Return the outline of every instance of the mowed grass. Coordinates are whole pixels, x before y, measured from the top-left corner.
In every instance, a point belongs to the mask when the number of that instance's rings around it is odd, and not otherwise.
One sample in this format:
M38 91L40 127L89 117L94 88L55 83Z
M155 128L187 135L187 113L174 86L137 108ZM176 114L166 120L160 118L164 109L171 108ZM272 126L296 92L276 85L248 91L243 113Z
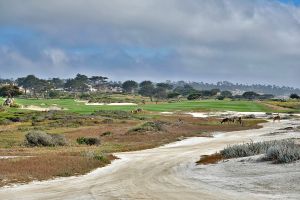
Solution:
M135 105L120 105L116 106L104 105L99 106L91 105L86 105L81 102L77 102L72 99L16 99L17 103L23 105L33 105L43 107L56 106L68 109L68 111L74 112L82 114L89 114L95 111L100 110L121 110L128 111L133 110L139 107L147 111L154 111L158 112L171 111L224 111L228 110L232 111L249 112L271 112L272 110L264 105L257 102L251 101L232 101L226 100L222 101L214 100L188 101L177 102L173 103L161 102L157 104Z

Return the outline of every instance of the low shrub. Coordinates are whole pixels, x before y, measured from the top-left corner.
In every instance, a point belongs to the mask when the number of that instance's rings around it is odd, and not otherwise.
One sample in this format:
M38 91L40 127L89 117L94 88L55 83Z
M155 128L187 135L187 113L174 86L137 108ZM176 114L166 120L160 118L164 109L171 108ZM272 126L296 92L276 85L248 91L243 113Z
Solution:
M102 132L101 136L109 136L113 134L111 131L107 131L103 133Z
M104 117L118 119L128 119L132 117L132 114L130 112L118 110L98 110L100 111L95 111L92 115Z
M52 136L51 134L53 142L55 145L56 146L63 146L67 145L67 141L64 135L60 134L53 134Z
M220 152L223 157L226 158L234 158L251 156L265 153L266 152L268 148L275 145L277 141L269 141L267 142L259 142L255 143L253 142L237 145L229 146L225 148Z
M110 163L110 160L106 154L96 152L92 151L85 151L87 152L83 152L82 155L82 156L86 157L90 159L94 159L102 162L108 164Z
M31 146L63 146L67 144L67 141L64 135L54 134L49 134L45 132L41 131L31 131L25 135L25 141L26 145Z
M138 132L155 131L165 131L166 129L165 130L165 125L166 125L170 124L168 122L158 121L154 121L152 122L147 122L143 124L140 126L134 128L129 131L130 132Z
M85 144L86 145L97 145L97 146L101 144L99 143L101 143L99 138L89 137L80 137L76 139L77 143L81 145Z
M202 94L197 93L193 93L193 94L188 95L187 99L189 100L193 100L200 99L201 95Z
M272 161L275 163L289 163L298 160L300 160L300 146L295 143L294 141L290 140L282 140L278 141L273 141L262 142L252 143L254 142L238 145L229 146L222 150L220 153L224 158L232 158L245 157L257 155L261 154L265 154L262 160L268 161Z
M272 161L276 163L288 163L300 160L300 149L299 145L297 145L292 141L284 141L282 142L277 144L271 147L267 150L265 155L263 159L265 160Z

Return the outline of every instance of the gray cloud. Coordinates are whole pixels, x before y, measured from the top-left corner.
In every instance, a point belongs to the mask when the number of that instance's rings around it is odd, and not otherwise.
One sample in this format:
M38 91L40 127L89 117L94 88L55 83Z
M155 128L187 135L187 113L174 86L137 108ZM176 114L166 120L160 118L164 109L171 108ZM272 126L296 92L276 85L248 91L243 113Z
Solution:
M300 8L270 0L185 0L133 0L129 1L119 0L102 1L92 0L59 0L45 1L29 0L25 2L18 0L0 0L0 27L15 27L31 31L35 37L22 41L14 41L13 45L0 43L0 68L11 66L10 70L4 75L9 76L26 73L35 73L45 76L69 76L78 72L95 73L102 73L116 79L171 79L180 79L200 81L208 81L229 80L234 82L265 83L296 86L300 87L297 75L300 71L298 64L300 60ZM126 50L136 48L141 54L131 54Z

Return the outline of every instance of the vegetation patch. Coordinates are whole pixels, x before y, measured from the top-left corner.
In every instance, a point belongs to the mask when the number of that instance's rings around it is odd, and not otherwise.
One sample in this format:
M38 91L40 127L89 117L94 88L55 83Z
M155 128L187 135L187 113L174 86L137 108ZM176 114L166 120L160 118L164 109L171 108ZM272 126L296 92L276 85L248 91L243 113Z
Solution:
M91 115L105 117L109 118L120 119L128 119L132 117L131 113L126 111L118 110L98 110L100 111L96 111Z
M205 155L201 156L200 160L195 163L198 165L204 165L211 164L215 164L224 159L224 157L219 153L214 153L216 154L209 155Z
M294 143L296 142L289 140L285 141L278 142L273 146L267 149L265 156L264 155L263 160L272 161L275 163L290 163L295 161L300 160L300 146Z
M45 154L47 155L10 159L0 159L0 169L1 173L0 180L0 186L8 185L15 183L23 183L35 180L46 180L50 178L57 177L64 177L78 175L87 173L90 171L99 167L102 167L110 163L116 157L109 155L103 154L91 152L93 153L71 154L62 155L60 154Z
M91 145L89 146L93 145L97 145L97 146L101 144L99 143L101 143L99 138L91 137L80 137L76 139L77 143L81 145L85 144L86 145Z
M151 122L147 122L143 124L140 126L134 128L130 130L129 129L129 133L136 132L141 132L154 131L152 132L166 131L166 125L170 125L169 124L168 122L160 121L155 121Z
M201 157L199 161L195 162L198 164L214 164L222 160L227 159L234 158L247 157L257 155L264 154L262 161L271 161L274 163L290 163L295 161L300 160L300 145L295 143L295 141L289 139L287 140L278 140L262 142L253 142L237 145L228 146L219 152L211 155L206 155Z
M25 144L29 146L63 146L67 145L67 141L64 135L60 134L49 134L45 132L41 131L31 131L25 135Z
M100 135L103 136L110 136L114 134L110 131L105 131L107 132L104 132Z

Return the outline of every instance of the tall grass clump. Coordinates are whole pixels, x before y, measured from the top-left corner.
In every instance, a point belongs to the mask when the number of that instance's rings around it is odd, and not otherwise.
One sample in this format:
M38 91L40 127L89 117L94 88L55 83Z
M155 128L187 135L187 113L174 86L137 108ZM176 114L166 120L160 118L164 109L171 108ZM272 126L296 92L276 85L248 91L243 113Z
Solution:
M25 136L25 144L29 146L65 146L67 143L67 141L64 135L54 134L49 134L43 131L29 131Z
M80 137L76 139L77 143L81 145L91 145L89 146L93 145L97 145L97 146L101 144L101 142L99 138L91 137Z
M292 140L283 140L275 141L277 140L273 141L261 142L253 143L253 142L237 145L229 146L223 149L220 153L224 158L235 158L252 156L261 154L265 154L262 160L267 161L272 161L275 163L290 163L295 161L300 160L300 146L297 144Z
M300 146L296 144L295 143L294 141L290 140L285 140L287 141L283 141L279 142L273 146L272 146L267 150L265 155L263 159L268 161L272 161L275 163L290 163L295 161L300 160Z
M226 158L232 158L245 157L252 156L265 153L267 150L269 148L277 143L277 141L269 141L265 142L259 142L255 143L253 142L242 144L229 146L225 148L220 152L223 157Z

